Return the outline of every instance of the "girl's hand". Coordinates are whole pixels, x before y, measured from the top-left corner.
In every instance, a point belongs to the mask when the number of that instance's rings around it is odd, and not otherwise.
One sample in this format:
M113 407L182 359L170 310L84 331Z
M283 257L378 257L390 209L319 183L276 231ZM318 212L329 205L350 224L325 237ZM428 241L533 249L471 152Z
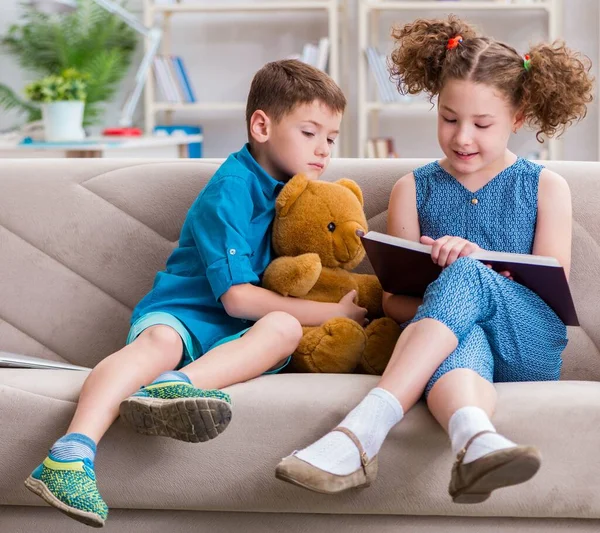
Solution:
M445 236L436 240L426 236L422 236L419 241L423 244L432 246L431 255L433 262L444 268L450 265L460 257L464 257L469 255L474 252L481 250L478 245L460 237L449 236Z
M508 271L502 271L498 273L500 274L500 275L507 278L511 280L511 281L514 280L510 272ZM492 265L490 264L485 264L488 268L492 268Z

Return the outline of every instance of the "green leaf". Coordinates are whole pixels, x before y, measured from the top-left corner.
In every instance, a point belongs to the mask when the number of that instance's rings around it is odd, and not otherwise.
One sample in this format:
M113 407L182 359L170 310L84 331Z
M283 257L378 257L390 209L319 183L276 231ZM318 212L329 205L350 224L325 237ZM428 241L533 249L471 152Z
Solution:
M20 114L24 114L27 118L27 122L29 122L41 119L41 112L40 108L26 101L21 99L6 85L0 84L0 106L7 110L15 110Z
M104 105L99 105L113 98L120 82L127 73L134 52L139 39L137 34L119 18L99 6L92 0L77 0L78 9L66 15L49 15L37 12L28 5L23 6L24 11L20 23L12 25L7 32L0 40L0 45L13 55L22 68L43 77L49 75L58 75L68 69L74 69L83 74L88 74L85 124L97 123L101 120Z

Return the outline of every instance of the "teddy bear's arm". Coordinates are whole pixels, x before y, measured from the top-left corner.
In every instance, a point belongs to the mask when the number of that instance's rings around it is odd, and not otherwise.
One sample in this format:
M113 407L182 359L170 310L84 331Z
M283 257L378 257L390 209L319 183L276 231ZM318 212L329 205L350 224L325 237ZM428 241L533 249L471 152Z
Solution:
M378 317L383 316L382 300L383 292L380 284L376 276L368 274L357 274L353 273L352 276L358 286L358 305L367 309L369 317Z
M270 263L265 272L263 278L263 287L278 293L284 296L305 297L314 286L319 278L322 270L321 262L317 253L307 253L297 256L285 256L277 258Z

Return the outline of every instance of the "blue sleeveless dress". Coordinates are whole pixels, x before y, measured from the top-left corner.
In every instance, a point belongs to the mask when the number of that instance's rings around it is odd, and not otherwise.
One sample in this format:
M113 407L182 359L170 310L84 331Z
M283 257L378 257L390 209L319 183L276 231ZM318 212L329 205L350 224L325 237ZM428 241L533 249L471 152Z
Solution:
M442 322L454 332L459 342L458 346L440 366L426 387L426 395L441 376L452 370L460 368L472 369L490 382L539 381L558 380L562 363L561 354L567 344L566 327L548 305L529 289L495 272L476 260L464 256L443 270L437 280L430 284L424 296L424 300L411 323L428 317ZM417 207L421 234L436 239L448 235L463 237L487 250L531 254L536 227L539 177L543 167L520 158L476 192L469 191L436 161L414 170Z

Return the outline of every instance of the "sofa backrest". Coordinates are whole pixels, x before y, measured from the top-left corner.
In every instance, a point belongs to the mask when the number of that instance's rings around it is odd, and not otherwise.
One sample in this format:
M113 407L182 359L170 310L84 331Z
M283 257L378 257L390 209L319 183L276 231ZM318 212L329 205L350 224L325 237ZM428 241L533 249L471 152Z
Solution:
M176 244L180 228L191 203L219 165L217 160L37 160L0 160L0 350L22 353L91 366L122 346L127 334L131 310L151 286L156 272L164 267L165 260ZM582 328L570 328L570 342L565 354L563 379L600 380L600 244L595 239L600 233L600 163L568 162L549 162L547 166L566 177L572 190L574 211L574 234L571 285ZM392 187L398 178L427 161L406 159L337 159L332 162L324 179L333 180L344 177L355 179L363 190L370 229L385 231L388 198Z

